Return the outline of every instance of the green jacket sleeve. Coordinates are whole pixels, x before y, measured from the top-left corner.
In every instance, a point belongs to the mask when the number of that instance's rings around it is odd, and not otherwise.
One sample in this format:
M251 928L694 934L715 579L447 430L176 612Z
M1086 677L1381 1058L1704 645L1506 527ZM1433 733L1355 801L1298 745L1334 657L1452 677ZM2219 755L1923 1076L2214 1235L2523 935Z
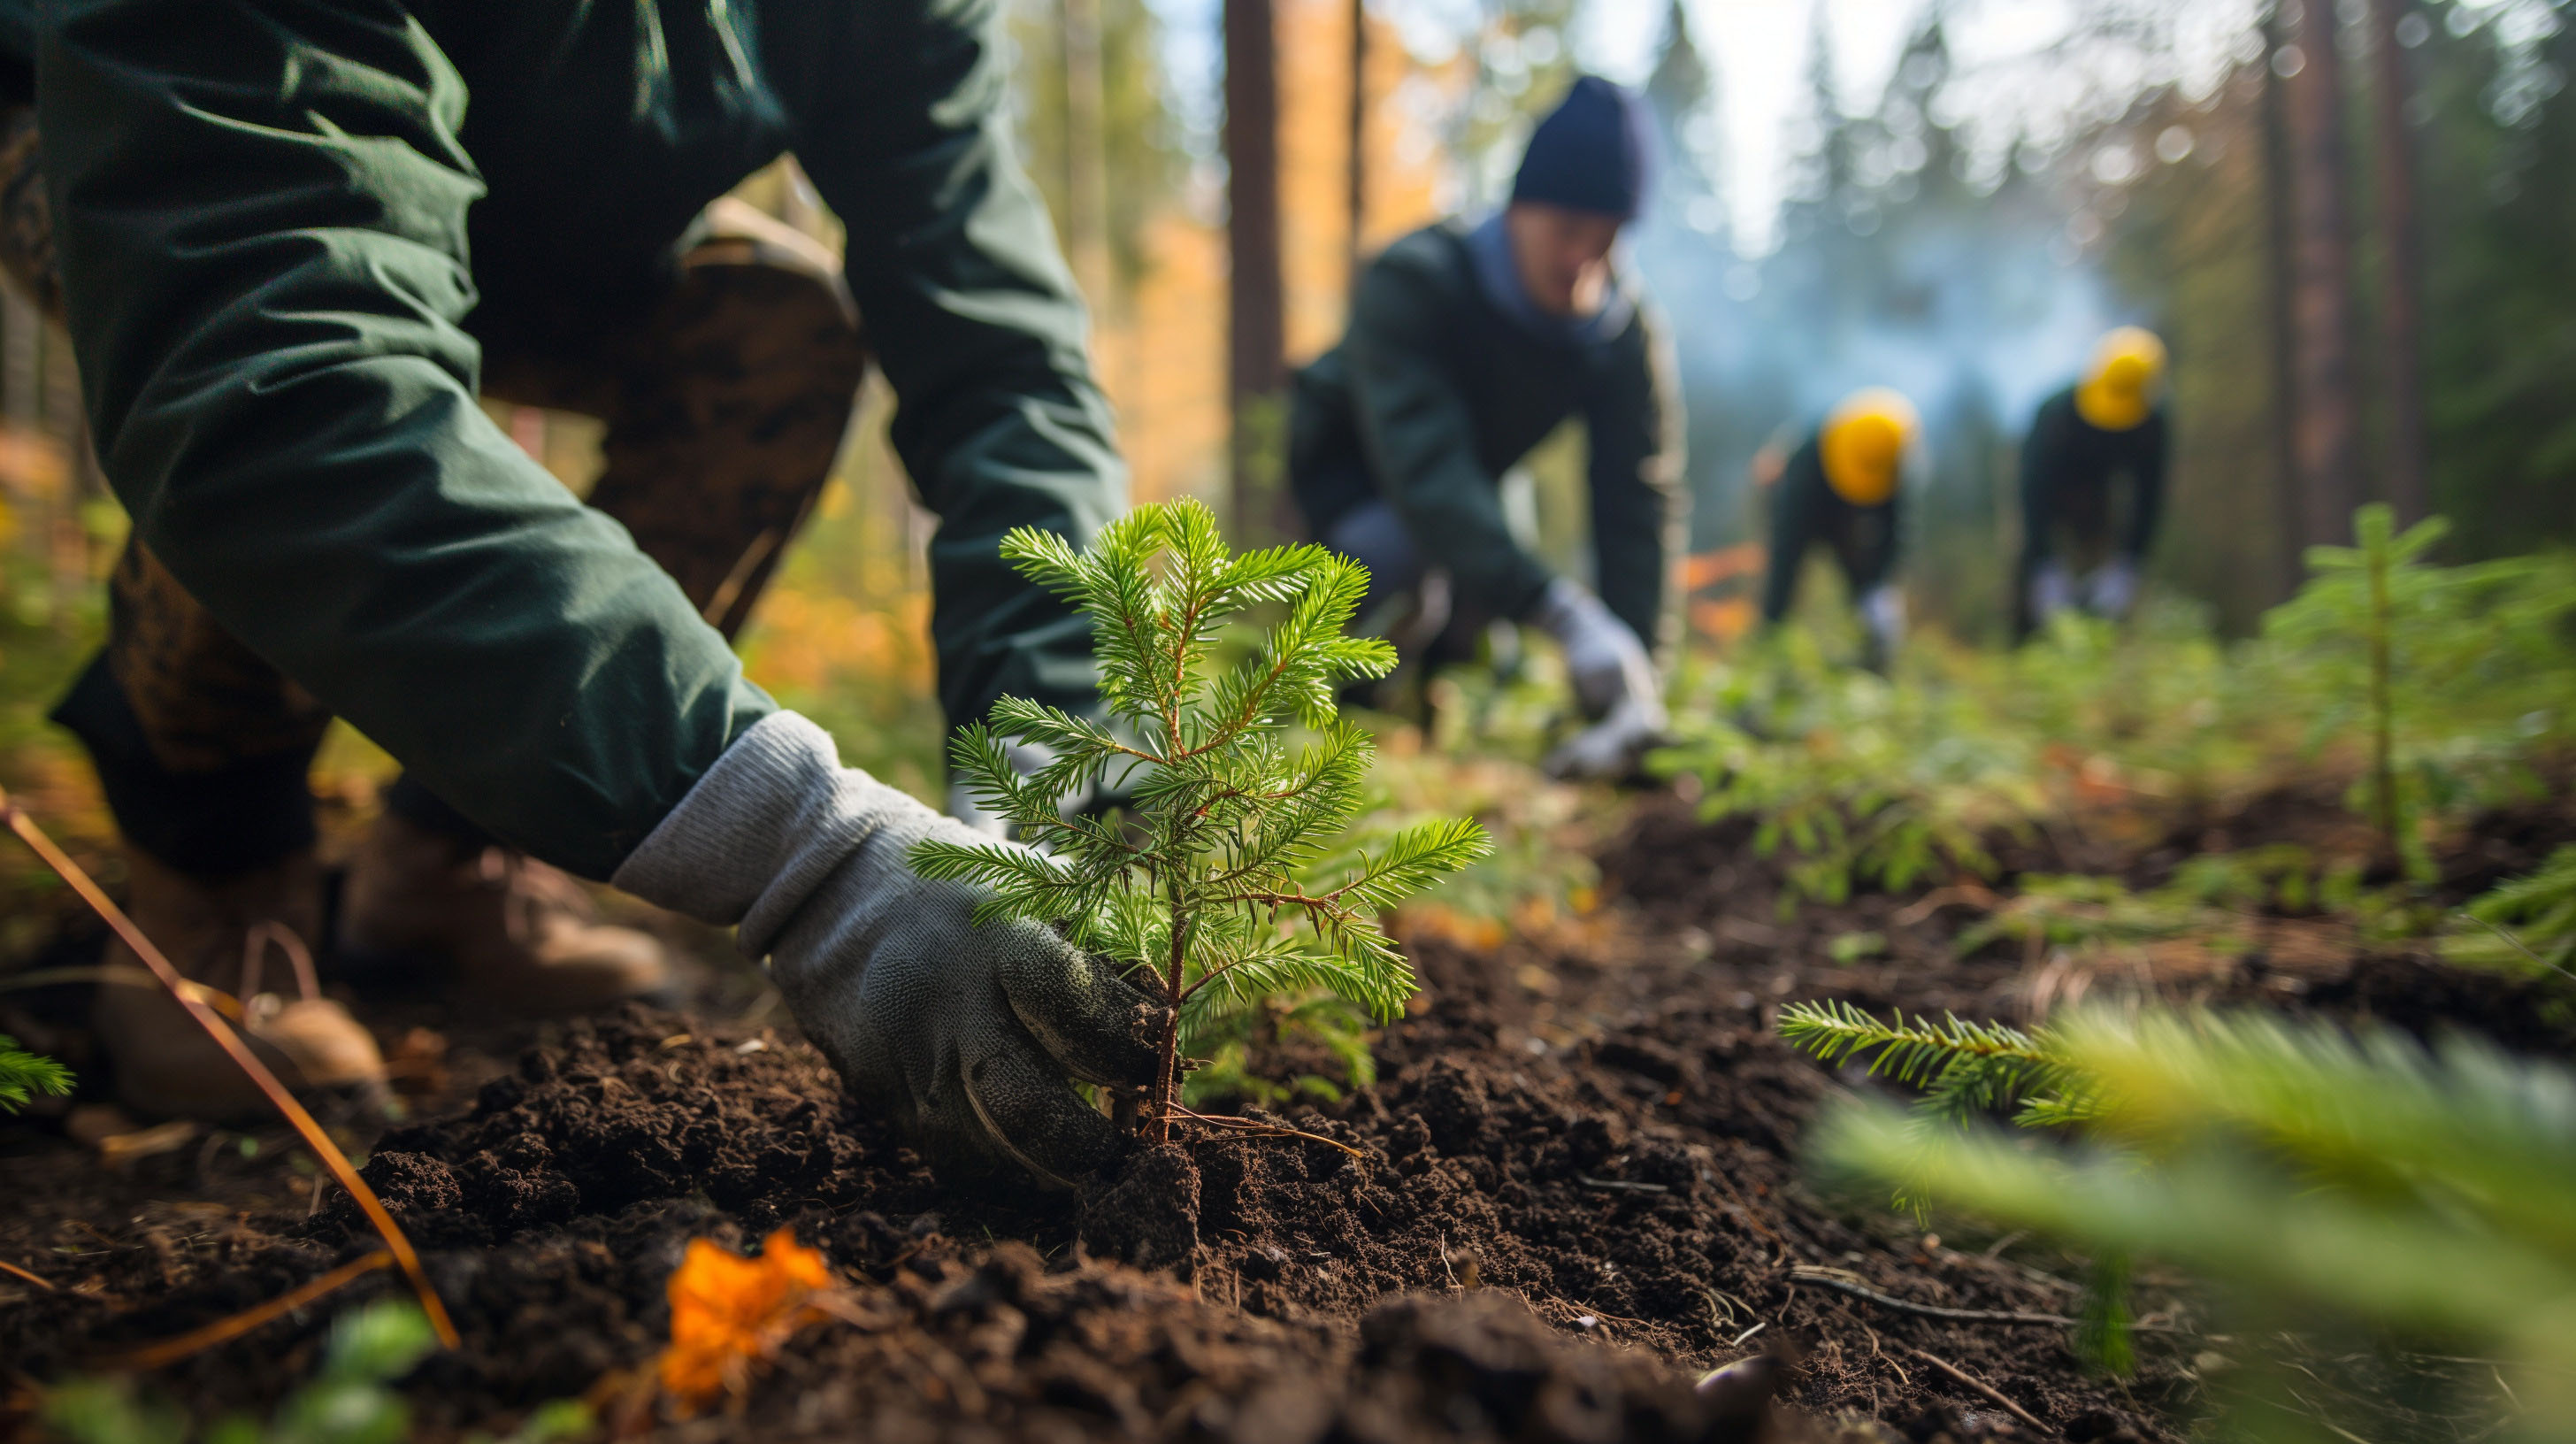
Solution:
M1666 657L1679 642L1675 557L1684 544L1688 500L1682 486L1683 444L1675 362L1661 321L1641 306L1631 345L1623 345L1590 394L1585 407L1591 520L1599 596L1647 644Z
M481 183L456 138L466 99L455 71L406 11L383 1L61 0L43 10L37 56L42 134L69 316L89 414L106 472L144 541L225 627L412 768L434 791L500 836L579 873L605 877L741 731L773 708L673 584L612 522L580 505L488 421L475 403L478 351L457 324L473 303L463 222Z
M1107 406L1086 360L1087 320L1043 206L1011 153L1001 9L995 0L886 0L875 4L807 5L781 17L762 45L789 103L795 153L847 227L847 277L899 405L891 437L925 504L943 519L931 549L942 701L953 724L979 720L1006 693L1079 708L1097 700L1088 626L1067 606L1012 571L998 554L1004 532L1023 524L1056 530L1081 545L1124 509L1126 482Z
M1361 444L1371 470L1428 561L1449 572L1463 599L1500 617L1516 619L1527 615L1552 580L1552 571L1515 541L1504 516L1497 482L1478 461L1473 416L1440 358L1441 318L1437 287L1460 283L1414 261L1400 244L1368 269L1356 294L1346 346Z

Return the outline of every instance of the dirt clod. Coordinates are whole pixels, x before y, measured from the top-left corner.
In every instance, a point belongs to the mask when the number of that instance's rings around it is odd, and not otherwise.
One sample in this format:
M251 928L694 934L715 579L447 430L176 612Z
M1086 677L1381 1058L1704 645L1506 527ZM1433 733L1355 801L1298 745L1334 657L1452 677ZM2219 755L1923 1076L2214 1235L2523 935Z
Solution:
M1200 1169L1188 1148L1168 1144L1140 1151L1111 1183L1084 1199L1079 1225L1082 1241L1094 1252L1144 1269L1172 1268L1189 1262L1197 1246L1202 1191Z

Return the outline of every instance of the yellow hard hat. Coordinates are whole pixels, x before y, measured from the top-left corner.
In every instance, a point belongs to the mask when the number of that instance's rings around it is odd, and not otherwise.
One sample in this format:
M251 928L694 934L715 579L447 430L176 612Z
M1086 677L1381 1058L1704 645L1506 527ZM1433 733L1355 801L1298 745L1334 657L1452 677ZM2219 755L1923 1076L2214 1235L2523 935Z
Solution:
M2076 409L2085 421L2101 430L2126 431L2145 422L2160 395L2167 359L2166 349L2158 337L2143 328L2128 326L2112 330L2098 344L2091 364L2075 392Z
M1915 407L1901 394L1889 388L1873 387L1852 393L1833 409L1822 428L1819 446L1822 467L1830 487L1846 501L1861 507L1886 504L1896 492L1906 451L1919 425Z

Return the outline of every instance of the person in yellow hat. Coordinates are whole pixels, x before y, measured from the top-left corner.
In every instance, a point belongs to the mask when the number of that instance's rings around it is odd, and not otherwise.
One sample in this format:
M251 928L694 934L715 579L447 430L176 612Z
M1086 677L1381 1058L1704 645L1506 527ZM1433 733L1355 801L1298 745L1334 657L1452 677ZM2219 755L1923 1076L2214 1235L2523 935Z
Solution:
M2162 341L2145 329L2125 325L2102 338L2082 379L2042 403L2022 453L2023 548L2018 571L2016 635L2026 637L2057 613L2073 607L2118 620L2136 604L2140 573L2160 518L2166 471L2168 422L2161 400L2168 358Z
M1883 665L1901 640L1905 621L1904 599L1892 579L1899 549L1899 506L1907 473L1919 466L1919 418L1910 400L1892 389L1872 386L1846 396L1780 468L1775 483L1762 614L1767 623L1779 623L1789 612L1807 551L1818 542L1829 547L1859 605L1868 633L1872 666Z

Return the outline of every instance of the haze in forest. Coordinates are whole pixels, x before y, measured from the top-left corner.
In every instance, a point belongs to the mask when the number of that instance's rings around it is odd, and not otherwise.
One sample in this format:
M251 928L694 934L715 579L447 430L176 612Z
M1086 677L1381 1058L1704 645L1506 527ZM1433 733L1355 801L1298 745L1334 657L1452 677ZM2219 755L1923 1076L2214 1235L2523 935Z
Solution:
M1999 631L2015 449L2037 401L2069 381L2104 328L2137 321L2173 343L2178 450L2169 536L2155 559L2158 582L2242 629L2290 583L2299 550L2373 495L2452 514L2463 554L2486 555L2575 531L2563 327L2576 295L2547 265L2567 177L2563 6L2542 0L2471 4L2352 0L2319 14L2339 65L2306 64L2296 2L2114 0L1791 0L1520 0L1485 6L1392 0L1370 5L1360 253L1440 213L1488 208L1503 191L1527 123L1583 68L1643 87L1656 114L1665 162L1658 200L1630 247L1680 340L1690 432L1694 548L1707 556L1753 535L1746 471L1755 453L1859 384L1895 384L1925 410L1935 461L1907 571L1918 607L1977 636ZM1336 0L1274 0L1284 368L1330 344L1349 271L1349 6ZM1162 73L1169 204L1214 234L1227 218L1225 15L1204 0L1131 0L1139 71ZM2337 91L2335 277L2306 274L2297 166L2320 173L2296 105L2323 72ZM1578 452L1561 447L1533 466L1544 530L1565 565L1581 565ZM1029 114L1048 116L1054 0L1024 0ZM2394 73L2415 194L2391 215L2379 96ZM1140 468L1142 489L1178 485L1215 498L1244 479L1236 457L1209 453L1183 476ZM1191 345L1218 368L1221 338L1162 331L1122 341L1115 297L1104 309L1103 352ZM2285 308L2299 290L2339 297L2334 339L2291 338ZM2316 391L2341 448L2302 458L2294 386ZM1063 134L1030 130L1042 185ZM1121 403L1148 430L1169 412L1133 391ZM2399 274L2411 279L2420 326L2396 314ZM1712 627L1739 625L1741 611L1700 607ZM2420 441L2391 435L2411 409ZM1139 295L1170 279L1139 272Z

